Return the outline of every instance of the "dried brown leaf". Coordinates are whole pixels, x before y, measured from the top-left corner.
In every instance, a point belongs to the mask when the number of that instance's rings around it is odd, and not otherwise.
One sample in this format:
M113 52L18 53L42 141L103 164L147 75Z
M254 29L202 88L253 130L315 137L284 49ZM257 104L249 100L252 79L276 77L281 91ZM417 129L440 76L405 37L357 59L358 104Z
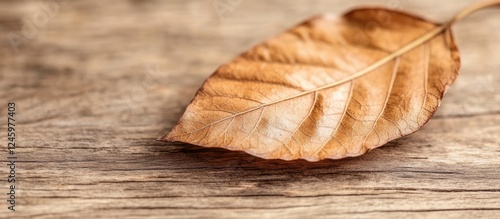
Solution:
M454 21L481 7L476 7L462 13L449 22L442 25L430 22L414 15L380 8L356 9L340 17L325 15L312 18L273 38L266 40L240 55L230 62L219 67L214 74L207 79L190 104L174 129L160 140L185 142L206 147L221 147L233 150L241 150L262 158L291 160L300 159L315 161L327 158L337 159L349 156L359 156L394 139L413 133L425 124L436 111L447 88L456 78L460 65L460 57L449 27Z

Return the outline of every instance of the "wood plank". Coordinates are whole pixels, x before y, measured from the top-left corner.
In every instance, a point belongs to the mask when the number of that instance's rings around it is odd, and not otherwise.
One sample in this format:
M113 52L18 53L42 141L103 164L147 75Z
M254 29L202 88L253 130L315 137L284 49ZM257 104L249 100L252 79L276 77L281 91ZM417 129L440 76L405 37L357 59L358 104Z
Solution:
M0 208L1 217L44 218L110 218L164 217L179 218L290 217L421 218L492 218L500 215L500 79L498 73L500 66L500 24L497 10L486 10L475 14L457 24L453 29L462 55L463 66L459 78L446 95L440 109L430 122L416 133L394 141L361 157L317 162L264 160L240 152L203 148L186 144L158 142L154 140L171 129L204 79L220 65L256 43L281 31L313 15L326 12L341 13L353 7L366 4L387 7L393 6L420 14L437 21L444 21L461 8L475 1L405 1L347 1L242 1L220 19L211 1L66 1L30 39L21 45L17 54L6 36L0 43L0 115L7 115L7 101L15 101L17 106L18 175L16 212L8 212L5 200ZM0 36L10 33L22 34L21 18L35 15L41 10L40 1L0 1ZM0 162L6 163L7 149L2 145ZM6 181L2 178L1 193L8 191ZM2 164L0 175L6 178L8 169ZM6 124L1 122L0 133L7 133ZM0 134L0 142L6 146L6 134Z

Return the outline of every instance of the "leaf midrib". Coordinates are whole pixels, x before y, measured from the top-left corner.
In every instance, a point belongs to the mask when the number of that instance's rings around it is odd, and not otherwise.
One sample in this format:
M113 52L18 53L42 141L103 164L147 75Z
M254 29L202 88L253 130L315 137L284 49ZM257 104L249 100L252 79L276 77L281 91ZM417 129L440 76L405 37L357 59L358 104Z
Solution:
M385 64L415 48L419 46L440 34L445 30L449 28L449 23L446 23L431 30L425 34L415 39L399 49L388 55L378 61L355 73L336 82L320 86L314 89L304 91L300 93L281 99L250 108L241 112L220 119L193 131L188 133L193 133L214 125L224 121L265 107L289 100L293 99L313 93L319 91L331 88L345 83L358 78L364 75L377 69Z

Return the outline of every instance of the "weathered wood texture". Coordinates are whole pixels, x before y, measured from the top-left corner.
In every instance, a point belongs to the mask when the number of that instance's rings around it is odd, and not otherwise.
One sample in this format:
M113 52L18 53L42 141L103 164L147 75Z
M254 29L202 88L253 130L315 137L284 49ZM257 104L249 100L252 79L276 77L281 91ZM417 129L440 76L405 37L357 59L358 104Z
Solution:
M500 10L487 10L476 13L455 26L454 30L462 56L463 66L459 78L446 95L440 110L421 131L392 142L361 157L312 163L304 161L291 162L258 159L244 153L179 144L160 143L154 140L171 129L200 85L217 67L251 46L315 14L326 12L340 13L356 5L396 6L437 21L444 21L458 10L474 1L431 0L413 1L353 1L349 0L333 1L257 1L243 0L220 19L210 0L206 1L96 1L67 1L46 23L37 29L37 34L20 45L16 54L6 35L11 32L22 35L22 17L29 19L42 10L38 1L0 0L0 104L2 149L0 175L1 200L7 199L6 133L6 105L9 100L17 103L18 175L18 204L16 213L8 212L6 202L2 200L0 217L51 218L168 217L177 218L225 217L349 217L366 218L447 217L492 218L500 216L500 40Z

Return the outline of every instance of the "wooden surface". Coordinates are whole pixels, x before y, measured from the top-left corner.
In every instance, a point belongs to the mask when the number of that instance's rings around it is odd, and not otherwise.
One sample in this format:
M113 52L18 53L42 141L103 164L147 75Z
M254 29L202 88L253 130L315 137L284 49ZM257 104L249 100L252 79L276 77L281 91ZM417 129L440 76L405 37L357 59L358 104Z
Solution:
M251 46L315 14L326 12L341 13L356 5L396 6L437 21L444 21L458 10L474 1L431 0L413 1L349 1L258 1L242 0L220 17L210 1L96 1L68 1L39 28L36 35L26 41L15 51L6 36L11 32L22 35L22 17L30 19L41 10L40 1L2 0L0 4L0 80L1 150L0 187L1 201L7 198L6 134L7 101L15 101L17 106L18 175L16 212L9 212L5 200L0 207L0 218L111 218L162 217L183 218L219 217L298 217L414 218L429 217L494 218L500 215L500 47L500 10L486 10L477 13L454 26L454 31L462 56L462 69L458 79L445 96L441 108L426 126L414 134L392 142L361 157L320 162L264 160L239 152L160 142L154 140L171 129L200 85L217 67Z

